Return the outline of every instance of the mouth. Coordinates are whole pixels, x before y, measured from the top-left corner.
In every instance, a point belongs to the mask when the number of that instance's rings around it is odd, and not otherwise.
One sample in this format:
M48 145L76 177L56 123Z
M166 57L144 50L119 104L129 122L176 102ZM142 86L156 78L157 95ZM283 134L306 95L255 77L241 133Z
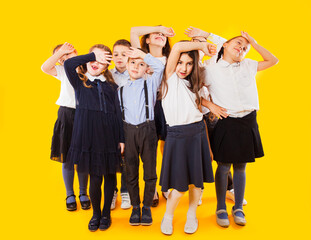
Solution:
M91 65L92 70L96 71L97 69L98 71L98 67L93 65Z
M139 72L134 70L133 70L131 71L133 74L137 74Z
M154 39L164 41L164 38L162 37L157 37Z
M236 50L240 55L241 51L241 50L236 48L233 49Z
M115 62L118 64L122 64L124 62L120 61Z
M186 76L186 73L180 72L179 73L180 75L184 77Z

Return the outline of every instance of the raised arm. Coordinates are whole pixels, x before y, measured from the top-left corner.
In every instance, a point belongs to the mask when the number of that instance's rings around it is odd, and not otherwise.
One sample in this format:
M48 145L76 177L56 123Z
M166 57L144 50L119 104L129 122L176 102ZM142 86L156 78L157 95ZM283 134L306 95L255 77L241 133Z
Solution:
M64 55L72 53L76 49L72 45L66 42L49 58L45 61L41 67L41 70L45 73L53 76L57 76L57 72L55 66L56 64Z
M143 59L146 64L153 69L153 73L150 77L151 81L152 79L153 84L155 84L156 88L158 88L160 84L162 79L162 75L165 67L160 60L154 57L150 54L147 54L140 50L136 48L131 47L129 51L127 51L127 56L130 58L139 58Z
M152 33L159 32L163 33L166 37L173 37L175 34L172 28L170 28L162 26L140 26L138 27L133 27L131 28L130 39L131 45L136 48L140 48L141 47L139 37L144 35Z
M278 59L271 53L266 49L258 44L253 37L251 37L247 32L243 32L243 30L241 33L243 37L247 39L253 48L262 56L263 60L264 61L259 61L258 64L257 71L261 71L271 67L276 64L278 63Z
M170 77L175 71L181 53L186 52L188 52L194 50L199 50L203 51L206 55L211 56L215 54L216 54L216 50L215 46L209 43L205 42L191 42L185 41L187 42L179 42L174 45L169 56L165 72L166 75L166 79L169 79Z
M81 81L77 72L76 69L79 66L87 63L88 62L95 61L96 59L95 55L93 52L85 55L82 55L75 57L69 59L64 62L64 66L66 74L71 84L74 88L77 88L78 85Z

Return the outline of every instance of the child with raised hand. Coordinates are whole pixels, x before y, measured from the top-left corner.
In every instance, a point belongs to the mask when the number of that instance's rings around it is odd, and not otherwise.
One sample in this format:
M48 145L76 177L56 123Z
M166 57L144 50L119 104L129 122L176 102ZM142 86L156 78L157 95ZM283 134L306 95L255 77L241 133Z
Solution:
M112 69L110 69L115 82L119 88L125 85L129 79L129 75L126 66L128 59L127 53L131 46L130 42L124 39L120 39L115 42L113 46L113 62L115 63L115 67ZM129 194L127 189L126 182L126 170L124 161L124 157L122 157L121 178L121 186L120 190L121 200L121 209L127 209L131 207L131 203ZM117 196L118 188L116 187L111 205L111 209L115 209L116 205Z
M215 34L193 27L190 27L185 30L185 34L189 37L191 37L191 41L198 42L204 42L208 40L216 44L217 49L217 53L218 53L223 45L227 40L227 39L221 37ZM208 130L208 136L211 136L212 132L213 129L218 120L212 113L208 111L209 112L204 115L204 118L206 122ZM233 201L234 203L234 194L233 181L231 171L229 171L228 178L228 183L226 195L226 198ZM217 58L217 54L212 57L211 58L204 61L203 62L204 53L201 51L199 51L200 60L199 63L200 66L207 66L208 64L212 64L216 63ZM200 200L199 205L203 203L202 202L203 189L202 192ZM247 200L243 199L243 205L247 205ZM204 75L205 71L202 71L203 76ZM207 93L208 95L208 90Z
M157 178L156 171L156 162L157 140L154 118L154 107L156 100L157 90L161 82L164 66L161 61L149 54L138 49L132 48L128 53L128 58L127 69L130 76L127 83L119 89L119 96L124 124L125 141L126 147L124 156L126 168L127 187L130 195L131 203L133 207L131 216L129 221L130 225L152 225L152 217L150 208L152 204ZM140 208L139 181L139 155L143 163L144 178L145 184L143 205L142 209ZM153 67L153 75L146 74L150 67Z
M198 227L198 221L196 217L196 211L203 186L203 182L213 182L214 180L208 143L203 116L201 102L201 97L203 94L203 79L200 78L199 61L199 55L197 50L201 50L206 54L211 55L216 53L216 47L206 42L190 42L186 41L177 43L173 46L170 56L169 56L161 88L162 105L168 126L166 139L163 156L160 183L163 192L173 189L168 196L165 213L161 225L161 232L170 236L173 232L173 216L180 199L185 192L189 190L189 207L187 215L187 220L184 229L185 233L195 233Z
M75 211L77 208L73 186L74 178L74 169L69 170L65 168L67 155L70 145L74 120L75 109L76 107L74 90L71 85L65 73L63 65L64 61L77 55L77 52L71 43L66 43L58 45L53 49L53 55L44 62L41 68L43 72L52 76L61 81L61 86L60 95L56 103L59 107L58 114L58 118L55 123L51 149L51 159L63 163L62 170L63 179L65 184L67 197L66 200L66 207L68 211ZM87 192L88 174L79 172L78 174L80 193L79 197L81 205L81 208L85 210L90 208L90 201Z
M89 54L79 56L66 60L64 64L66 73L71 84L74 88L77 102L76 112L71 145L68 156L71 169L76 163L80 172L90 173L90 193L93 209L93 215L88 225L89 231L104 230L109 228L111 224L110 208L116 184L116 172L121 161L121 154L124 149L124 137L121 113L117 93L117 86L114 82L108 67L112 58L110 49L106 46L101 44L97 44L90 48ZM101 187L104 176L104 206L101 212ZM76 72L76 68L80 66L82 71Z
M229 170L232 164L234 169L233 182L235 193L235 204L232 209L232 214L236 224L244 226L246 223L243 210L243 202L245 187L245 170L247 162L254 162L256 158L264 156L263 150L256 117L259 106L257 89L255 76L257 72L271 67L277 63L278 59L266 49L261 46L251 37L246 32L242 32L242 35L233 38L224 43L218 54L217 63L206 66L206 74L205 83L209 88L213 103L203 100L202 104L208 107L219 119L214 129L211 140L211 144L215 160L218 164L215 177L215 181L217 201L216 219L218 224L223 227L229 227L229 221L225 202L228 174ZM243 59L250 48L250 45L262 56L263 60L258 62L250 59Z
M137 48L141 48L149 53L153 56L157 58L165 65L168 57L170 53L171 49L169 38L175 36L174 29L163 26L140 26L138 27L131 27L131 42L132 46ZM157 136L159 141L160 149L163 155L164 142L166 137L166 123L162 108L161 101L157 100L155 107L155 123L157 132ZM154 195L152 207L158 206L159 202L159 196L155 187L155 193ZM167 199L169 192L162 192L163 198ZM149 73L152 73L153 69L149 69Z

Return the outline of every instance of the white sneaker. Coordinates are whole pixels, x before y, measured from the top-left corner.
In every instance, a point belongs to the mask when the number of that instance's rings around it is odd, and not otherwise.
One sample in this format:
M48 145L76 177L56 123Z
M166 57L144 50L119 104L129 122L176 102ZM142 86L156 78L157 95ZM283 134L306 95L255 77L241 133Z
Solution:
M116 205L117 196L117 192L115 191L114 190L113 200L112 198L111 208L112 210L115 209Z
M226 193L226 198L233 201L234 202L235 202L234 189L230 189L232 190L227 190ZM247 205L247 202L244 198L243 201L243 206Z
M165 216L164 214L164 216L161 223L161 232L166 235L172 235L173 231L173 219Z
M199 207L202 203L203 190L202 188L200 198L198 204Z
M130 197L128 192L124 193L121 193L121 195L120 193L122 201L121 204L121 208L123 209L127 209L131 208L131 204Z
M198 228L198 219L196 218L187 218L186 224L185 224L184 228L184 232L190 234L192 234L196 232Z

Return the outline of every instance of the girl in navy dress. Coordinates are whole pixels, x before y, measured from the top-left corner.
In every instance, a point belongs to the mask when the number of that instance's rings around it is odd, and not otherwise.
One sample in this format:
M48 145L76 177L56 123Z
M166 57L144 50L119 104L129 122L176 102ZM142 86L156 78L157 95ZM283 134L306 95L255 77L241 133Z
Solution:
M65 168L67 161L67 154L70 146L72 134L76 104L74 91L65 73L64 66L63 67L64 61L77 55L76 49L69 43L65 43L56 46L53 51L53 54L50 58L46 60L42 66L42 71L56 78L61 81L61 88L60 95L56 103L56 104L60 106L58 112L58 117L55 123L51 149L51 159L62 163L62 173L67 195L66 202L66 207L68 211L75 211L77 207L73 186L74 182L74 176L75 172L74 169L69 170ZM87 193L88 173L78 173L80 193L79 197L81 205L81 208L85 210L90 208L90 201ZM59 65L55 64L59 63Z
M78 56L67 60L64 64L67 76L75 91L76 99L76 111L72 139L71 146L68 155L68 160L72 169L75 163L77 164L79 172L85 172L90 174L90 195L93 208L93 215L89 223L88 227L90 231L95 231L99 228L105 230L110 227L111 223L110 208L116 183L116 173L121 161L121 153L124 149L124 137L122 121L117 92L117 86L114 82L111 73L107 70L111 60L111 50L104 45L99 44L92 47L89 54ZM104 198L105 200L103 209L101 212L101 187L104 175ZM77 73L76 68L82 66L82 70Z
M197 229L198 225L198 221L196 217L196 211L203 186L203 182L212 182L214 181L208 142L204 124L201 103L201 97L203 94L203 79L200 78L199 61L199 55L197 50L202 50L205 54L216 53L216 47L206 42L190 42L189 41L176 43L173 47L166 66L165 75L162 81L161 93L162 99L162 104L167 124L167 135L164 148L160 180L160 184L164 192L173 189L168 196L165 213L161 225L161 229L162 233L169 235L173 233L173 215L180 199L185 192L189 190L189 207L187 215L187 219L184 230L187 233L194 233Z
M211 139L211 145L214 157L218 164L215 177L217 204L216 219L218 224L223 227L229 227L229 221L225 201L228 179L227 177L232 164L234 169L233 181L235 196L235 204L232 209L232 214L236 224L244 226L246 223L243 210L243 202L245 187L245 170L247 162L254 162L256 158L262 157L264 155L256 117L259 106L258 96L255 76L257 72L269 68L277 63L278 59L267 50L261 46L251 37L246 32L242 32L242 35L231 39L224 43L218 54L217 63L206 66L206 76L205 83L208 87L214 103L203 100L202 104L208 107L219 119L214 129ZM250 59L243 59L246 54L250 49L250 45L262 56L263 60L258 62Z

